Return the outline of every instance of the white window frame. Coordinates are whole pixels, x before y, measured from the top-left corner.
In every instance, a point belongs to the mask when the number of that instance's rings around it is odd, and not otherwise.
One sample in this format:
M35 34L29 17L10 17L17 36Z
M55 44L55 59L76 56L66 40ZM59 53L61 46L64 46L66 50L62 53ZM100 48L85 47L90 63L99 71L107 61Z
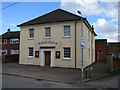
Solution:
M15 55L13 54L18 55L19 54L19 50L10 50L10 54Z
M64 25L64 37L71 37L71 26L69 25ZM67 29L65 29L65 27L69 27L69 30ZM69 31L69 35L68 34ZM66 30L68 31L65 31Z
M7 50L3 50L1 51L6 53L7 56Z
M7 44L7 39L1 39L5 42L3 43L1 44Z
M28 58L33 58L34 57L34 47L28 47ZM30 53L30 48L32 48L33 50L33 54L31 56Z
M29 39L34 39L34 28L30 28L32 29L29 29ZM31 34L31 30L33 30L33 34Z
M51 38L51 27L45 27L45 33L44 37L47 38ZM50 31L47 31L48 30Z
M63 47L63 59L71 59L71 48L69 47ZM69 51L70 54L70 57L65 57L64 50L65 48L69 48L70 49L70 53Z
M18 38L15 38L11 39L10 38L10 43L13 44L14 44L19 43L19 39ZM12 41L13 39L18 39L18 42L15 42L15 43Z

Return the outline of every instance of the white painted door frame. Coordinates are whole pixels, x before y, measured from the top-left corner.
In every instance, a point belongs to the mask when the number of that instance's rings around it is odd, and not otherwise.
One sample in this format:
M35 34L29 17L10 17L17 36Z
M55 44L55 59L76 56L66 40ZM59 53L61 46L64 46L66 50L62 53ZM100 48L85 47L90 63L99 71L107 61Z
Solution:
M52 52L51 53L51 56L50 67L53 67L54 65L54 49L40 49L40 66L45 66L45 53L43 52L48 51Z

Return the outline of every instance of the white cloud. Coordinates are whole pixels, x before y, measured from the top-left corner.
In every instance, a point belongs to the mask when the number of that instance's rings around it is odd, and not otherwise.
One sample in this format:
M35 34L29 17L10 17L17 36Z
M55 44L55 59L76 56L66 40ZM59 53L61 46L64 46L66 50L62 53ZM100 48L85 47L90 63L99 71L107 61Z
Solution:
M97 26L103 26L107 23L105 19L98 19L97 22Z
M120 0L99 0L102 2L119 2Z
M109 39L108 37L107 42L118 42L118 40L113 39Z
M10 24L9 25L17 27L16 26L18 25L14 24Z
M85 15L93 15L93 14L97 15L101 13L103 11L101 6L99 4L98 6L97 0L74 0L74 2L66 2L66 0L62 0L61 7L68 10L73 11L74 11L75 14L77 10L79 10Z
M1 20L0 19L0 23L3 23L5 21Z
M93 24L95 28L95 30L97 34L102 36L108 39L108 41L118 41L118 25L113 24L111 21L106 21L105 19L101 18L100 19L96 19L98 20L94 23Z
M83 14L84 15L88 15L86 16L93 15L101 15L106 16L112 18L118 19L118 7L117 9L118 3L116 2L111 2L113 3L109 2L98 2L98 0L74 0L74 2L66 2L69 0L62 0L61 3L61 8L71 11L77 14L77 12L75 11L80 10Z
M76 14L78 14L77 12L79 9L82 13L84 15L88 17L92 15L94 16L95 15L97 16L98 14L98 18L95 23L92 24L95 26L95 32L96 30L98 37L99 35L103 36L103 37L108 39L108 41L118 41L118 25L114 24L114 23L118 22L118 3L116 2L98 2L98 0L78 0L74 0L74 2L66 2L69 0L62 0L61 7L62 8L66 10L70 11ZM110 18L106 20L105 18ZM102 0L99 0L100 1Z

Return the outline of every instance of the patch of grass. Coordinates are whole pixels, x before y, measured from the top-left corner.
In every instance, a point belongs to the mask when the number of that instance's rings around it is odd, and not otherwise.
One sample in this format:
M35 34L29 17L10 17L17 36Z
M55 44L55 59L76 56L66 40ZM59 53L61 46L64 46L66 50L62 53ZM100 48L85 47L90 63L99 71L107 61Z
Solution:
M119 75L120 73L120 69L118 70L116 70L111 73L113 75Z

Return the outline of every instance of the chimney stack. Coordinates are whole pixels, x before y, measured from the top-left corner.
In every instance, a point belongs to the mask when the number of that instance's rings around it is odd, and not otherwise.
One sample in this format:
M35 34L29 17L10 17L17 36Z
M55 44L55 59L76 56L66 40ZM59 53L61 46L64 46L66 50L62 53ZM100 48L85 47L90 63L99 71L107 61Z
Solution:
M10 29L8 27L8 32L10 32Z
M92 24L92 29L94 32L94 28Z

